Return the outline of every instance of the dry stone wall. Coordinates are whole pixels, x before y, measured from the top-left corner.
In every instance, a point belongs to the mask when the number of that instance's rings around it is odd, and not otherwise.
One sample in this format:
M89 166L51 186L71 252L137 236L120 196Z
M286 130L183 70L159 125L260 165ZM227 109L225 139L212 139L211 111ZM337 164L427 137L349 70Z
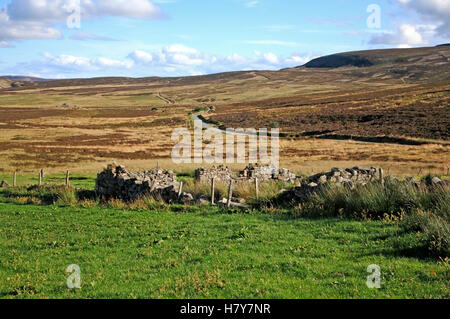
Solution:
M198 182L210 182L213 177L217 181L228 182L232 180L238 181L243 180L247 180L254 181L256 178L260 181L274 180L294 183L297 179L296 175L286 168L279 169L275 166L262 166L250 164L244 170L239 172L239 175L235 174L230 168L223 166L214 166L210 169L202 168L195 170L195 180Z
M352 167L354 168L348 168L344 170L339 168L334 168L329 172L322 173L314 175L309 178L309 182L317 184L323 184L329 182L339 184L344 184L347 186L352 187L357 184L366 184L371 181L380 177L380 169L374 167L368 168Z
M228 167L226 167L222 165L218 166L214 166L210 169L202 168L195 170L195 181L198 182L206 182L204 183L210 182L213 177L216 181L223 182L228 182L231 180L236 180L237 178L236 174Z
M256 178L260 181L276 180L279 181L295 183L297 179L296 175L292 173L289 169L282 168L280 169L273 165L269 166L262 166L250 164L244 170L240 172L240 178L250 180L255 180Z
M176 180L176 176L172 171L159 169L142 172L128 172L124 166L117 166L109 165L106 169L97 175L96 184L95 188L98 195L105 200L112 198L120 199L127 201L131 201L146 195L158 195L164 200L169 202L178 200L185 201L193 200L192 195L183 192L179 198L178 193L179 184Z

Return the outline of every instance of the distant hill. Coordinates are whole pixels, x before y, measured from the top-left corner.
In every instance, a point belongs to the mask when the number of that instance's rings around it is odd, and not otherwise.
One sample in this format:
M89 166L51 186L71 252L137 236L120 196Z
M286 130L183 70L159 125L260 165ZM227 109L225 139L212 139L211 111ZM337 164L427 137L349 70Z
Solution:
M22 76L12 76L6 75L4 76L0 76L0 78L4 78L15 81L30 82L42 82L49 81L48 79L38 78L40 77Z
M4 90L28 89L33 88L40 89L47 88L83 86L110 86L104 91L113 92L125 90L127 85L131 85L138 89L145 89L151 86L158 90L173 87L206 84L223 86L228 83L232 86L246 84L252 81L260 83L282 82L287 83L298 81L303 81L309 85L335 81L350 82L367 82L373 84L374 81L384 84L388 82L394 84L408 84L450 81L450 44L444 44L436 47L410 48L406 49L386 49L359 51L339 53L315 59L301 66L274 71L267 71L261 70L228 72L196 76L174 77L157 77L153 76L140 78L114 77L79 78L56 80L45 79L27 76L3 76L3 82L0 86Z
M445 44L434 47L430 47L403 49L389 49L371 50L340 53L317 58L305 64L304 67L309 68L335 68L351 66L358 67L368 67L376 65L387 65L389 64L398 66L401 65L411 65L419 63L424 63L428 65L435 65L441 63L445 63L449 61L449 57L447 48L450 44ZM446 54L441 50L445 50Z

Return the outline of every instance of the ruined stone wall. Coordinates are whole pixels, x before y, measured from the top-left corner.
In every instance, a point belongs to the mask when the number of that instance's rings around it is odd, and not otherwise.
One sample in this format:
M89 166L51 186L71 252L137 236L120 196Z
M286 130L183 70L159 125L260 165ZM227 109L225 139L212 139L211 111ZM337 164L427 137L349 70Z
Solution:
M348 168L344 170L339 168L333 168L330 172L320 173L309 177L309 182L317 184L321 184L329 182L338 184L342 184L344 183L348 186L352 186L358 184L366 184L374 179L378 179L380 177L379 173L379 169L374 167L368 168L352 167L354 168Z
M380 179L380 170L374 167L366 169L366 168L353 167L344 170L339 168L333 168L331 171L318 174L311 176L298 187L296 187L282 194L279 198L279 202L303 202L312 194L318 193L330 183L344 186L345 187L352 188L358 185L364 185L375 180Z
M256 177L260 181L274 180L294 183L296 180L296 175L290 172L290 170L284 168L280 169L274 166L262 166L250 164L244 170L239 172L239 177L227 167L222 166L214 166L210 169L200 168L195 171L195 180L198 182L210 182L213 177L218 181L227 182L234 180L238 181L243 180L254 181Z
M136 199L145 195L158 193L162 196L164 200L170 200L178 197L177 191L179 186L175 175L172 171L164 170L153 170L142 172L129 172L122 166L117 166L109 165L106 169L97 175L96 184L95 188L98 195L105 199L114 198L129 201Z
M218 166L214 166L210 169L202 168L195 170L195 181L200 183L205 182L210 182L213 177L216 181L223 182L228 182L233 179L233 180L237 179L237 177L235 173L228 167L226 167L222 165Z
M255 180L256 178L260 181L264 181L273 180L286 182L295 183L297 179L296 175L294 174L288 169L283 168L279 169L275 165L267 166L262 166L250 164L244 170L240 172L240 178L248 180Z

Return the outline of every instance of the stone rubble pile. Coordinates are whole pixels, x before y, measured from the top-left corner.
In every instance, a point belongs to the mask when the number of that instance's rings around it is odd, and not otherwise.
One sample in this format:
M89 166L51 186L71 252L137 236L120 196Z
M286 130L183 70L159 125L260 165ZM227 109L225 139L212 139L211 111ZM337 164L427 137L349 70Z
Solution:
M442 187L450 185L450 181L448 180L444 181L437 177L434 177L430 179L426 178L421 180L422 181L417 181L415 177L407 177L405 181L409 183L413 186L418 188L421 187L426 187L432 189L436 187Z
M219 166L213 166L211 169L201 168L195 170L195 181L197 182L204 183L202 182L209 183L213 177L216 181L223 182L228 182L231 180L236 180L237 178L236 174L228 167L221 165Z
M345 186L343 187L353 188L357 185L365 185L371 181L381 178L382 170L372 167L368 169L356 167L344 169L334 168L329 172L322 173L311 176L298 187L292 189L281 194L279 200L283 202L304 202L310 195L318 193L330 183Z
M380 177L380 169L373 167L369 169L362 168L358 167L354 167L343 170L339 168L333 168L330 172L322 173L317 174L310 177L308 182L318 184L324 184L329 182L337 184L344 184L345 186L352 187L357 184L361 184L363 185L368 183L371 181Z
M262 166L250 164L244 170L240 172L240 178L249 180L253 181L257 178L260 181L264 181L273 180L294 183L297 181L297 176L288 169L282 168L280 169L274 165L266 166Z
M128 172L124 166L117 166L109 165L106 169L97 175L95 190L102 199L107 200L112 198L119 199L126 201L132 201L136 199L147 195L160 196L164 201L171 202L178 200L178 199L184 202L188 202L193 200L192 194L182 193L180 197L178 195L179 184L176 180L175 174L171 171L159 169L142 172Z

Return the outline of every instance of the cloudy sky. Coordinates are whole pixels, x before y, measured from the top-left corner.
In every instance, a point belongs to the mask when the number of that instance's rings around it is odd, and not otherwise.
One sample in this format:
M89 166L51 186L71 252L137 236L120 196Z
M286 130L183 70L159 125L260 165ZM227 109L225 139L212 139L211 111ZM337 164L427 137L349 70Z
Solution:
M323 0L317 1L299 0L58 0L0 0L0 75L27 75L48 78L92 77L97 76L128 76L132 77L194 75L236 70L263 69L273 70L301 65L315 57L331 53L375 48L428 46L450 42L450 0ZM381 11L377 20L378 7Z

